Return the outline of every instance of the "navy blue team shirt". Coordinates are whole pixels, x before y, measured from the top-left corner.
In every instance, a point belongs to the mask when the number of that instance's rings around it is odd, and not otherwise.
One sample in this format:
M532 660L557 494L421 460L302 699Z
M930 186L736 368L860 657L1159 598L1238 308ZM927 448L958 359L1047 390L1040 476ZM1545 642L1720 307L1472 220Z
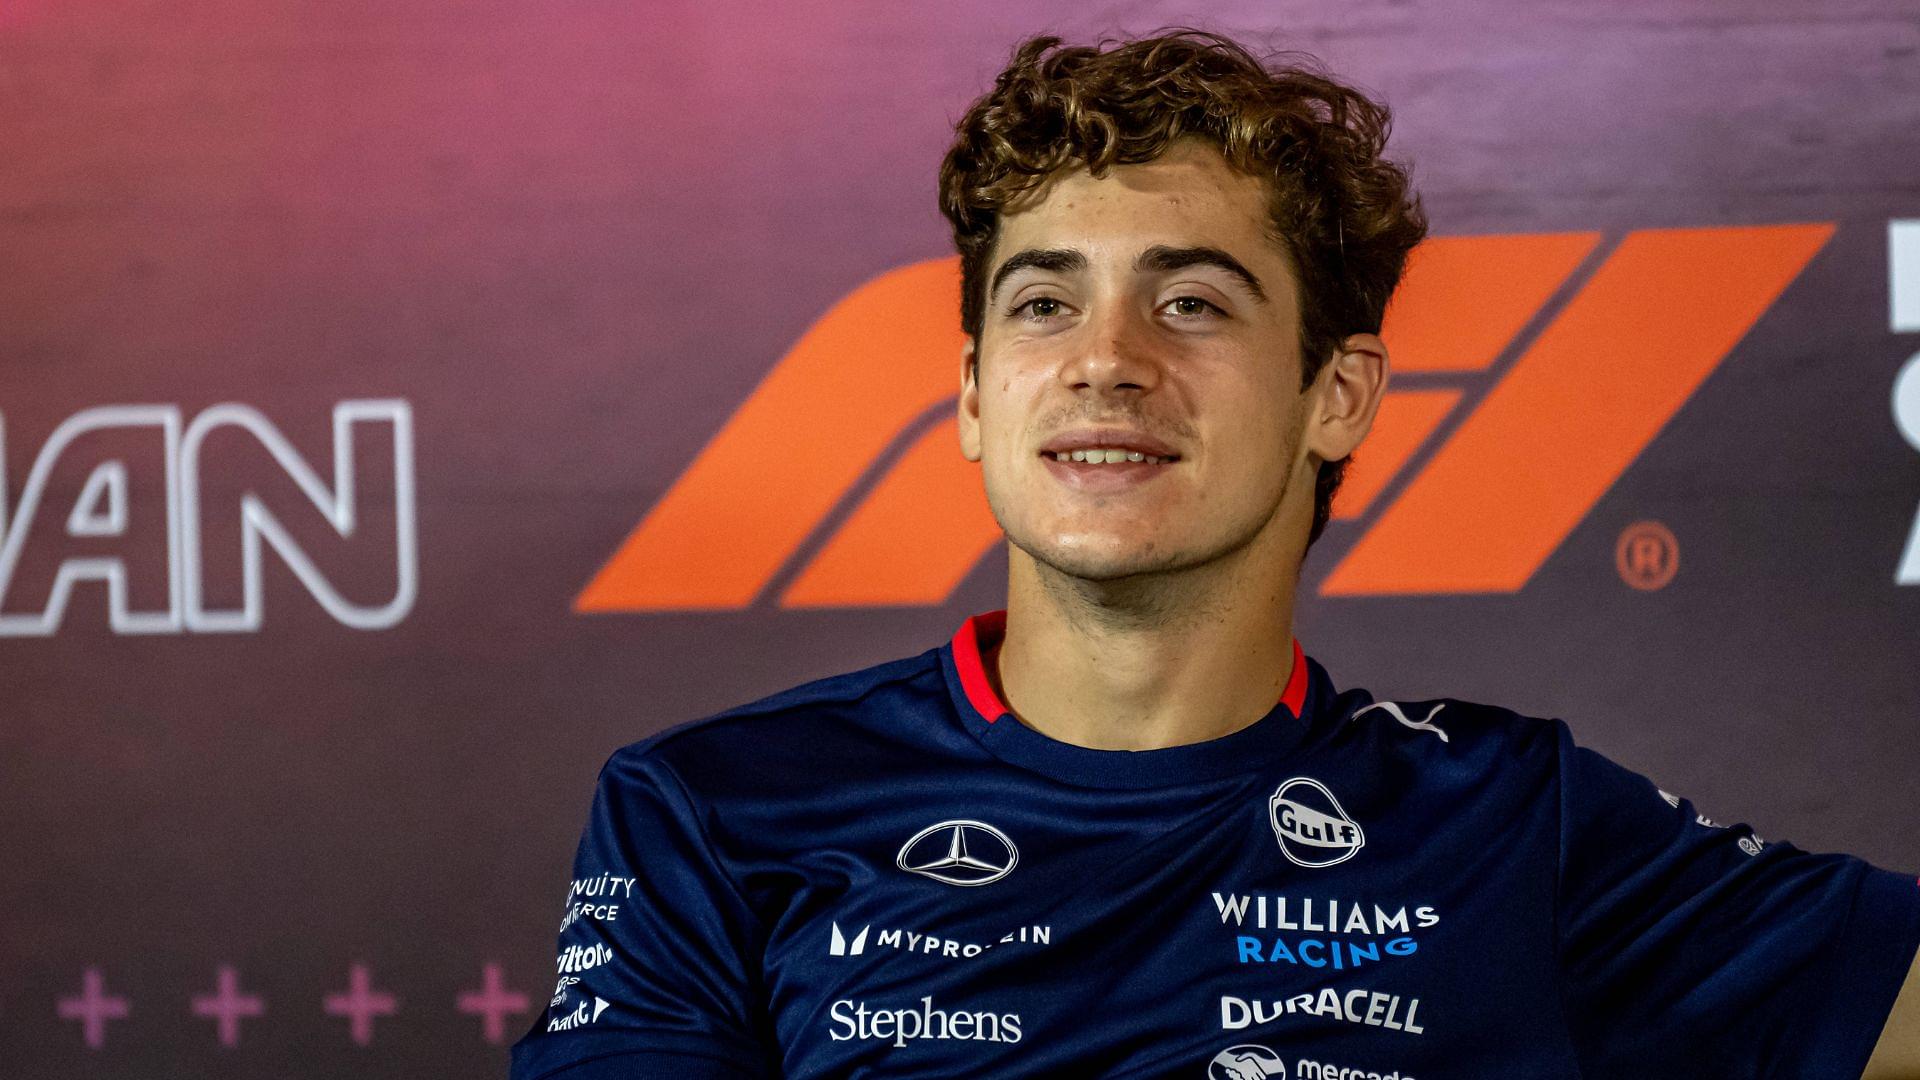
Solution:
M1759 838L1744 824L1718 825L1641 776L1573 743L1566 724L1457 700L1378 702L1365 689L1340 690L1295 641L1292 679L1274 709L1250 727L1208 742L1133 753L1075 747L1021 725L984 675L1006 623L999 610L969 618L948 643L918 655L803 685L620 749L602 768L562 919L552 1001L511 1053L514 1080L650 1077L1169 1077L1412 1080L1451 1078L1859 1077L1920 941L1920 888L1913 877Z

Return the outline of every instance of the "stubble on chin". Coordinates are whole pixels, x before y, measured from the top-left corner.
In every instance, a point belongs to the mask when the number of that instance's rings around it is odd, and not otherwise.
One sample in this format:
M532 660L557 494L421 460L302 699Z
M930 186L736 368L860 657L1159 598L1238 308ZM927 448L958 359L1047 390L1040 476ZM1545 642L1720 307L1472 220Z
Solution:
M1052 524L1029 529L1016 518L1014 529L1007 529L1002 505L992 507L1010 545L1029 560L1040 587L1077 607L1090 606L1115 613L1126 612L1129 619L1196 615L1195 606L1209 607L1206 597L1240 577L1235 564L1275 522L1285 504L1289 483L1283 481L1270 506L1221 535L1208 538L1185 537L1186 543L1169 543L1170 538L1094 538L1088 543L1060 539L1058 527Z

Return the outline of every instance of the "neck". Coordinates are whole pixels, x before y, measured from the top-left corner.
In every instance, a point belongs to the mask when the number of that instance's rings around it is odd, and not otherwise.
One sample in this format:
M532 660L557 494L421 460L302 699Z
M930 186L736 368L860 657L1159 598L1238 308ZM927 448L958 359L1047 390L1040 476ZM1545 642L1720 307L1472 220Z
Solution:
M1063 575L1010 545L1007 629L998 654L983 665L1005 704L1023 724L1059 741L1095 749L1146 750L1218 739L1255 722L1272 710L1290 678L1293 664L1292 614L1299 558L1257 541L1197 567L1096 583Z

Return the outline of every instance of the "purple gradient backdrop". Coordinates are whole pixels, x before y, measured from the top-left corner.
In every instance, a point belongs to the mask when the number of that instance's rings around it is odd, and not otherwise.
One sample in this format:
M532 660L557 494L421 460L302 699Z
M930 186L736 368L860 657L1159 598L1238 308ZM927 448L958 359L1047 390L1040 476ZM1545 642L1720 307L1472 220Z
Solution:
M312 462L326 462L335 401L396 396L413 404L421 591L398 627L366 633L339 625L271 558L259 633L141 637L110 632L103 589L82 585L56 636L0 639L0 1054L8 1075L382 1077L500 1074L505 1056L454 1003L491 961L538 1007L549 994L552 938L595 770L616 745L803 680L926 649L1004 597L1004 563L990 557L942 608L574 616L570 600L789 345L829 305L878 272L949 251L932 184L952 123L1023 35L1049 28L1075 40L1192 22L1268 46L1307 48L1396 107L1396 137L1441 235L1836 221L1835 238L1520 594L1306 602L1299 636L1338 678L1395 698L1449 694L1567 718L1584 741L1761 834L1919 869L1920 589L1892 583L1920 492L1920 458L1892 426L1889 391L1920 335L1888 333L1886 221L1920 216L1920 11L1912 2L1129 4L219 2L0 0L0 400L11 498L55 426L90 405L242 401L262 410ZM1657 594L1628 590L1612 570L1614 537L1642 517L1665 521L1682 542L1681 576ZM294 529L341 588L370 603L392 591L392 556L326 539L307 521ZM188 1008L224 963L267 1005L228 1051ZM320 1006L358 962L400 1003L362 1048ZM132 1004L94 1052L55 1010L90 966ZM104 435L130 458L135 566L159 559L151 448ZM242 442L214 443L212 489L286 485ZM61 550L24 562L5 607L40 603ZM209 567L223 598L233 597L232 537L210 536ZM1308 563L1316 582L1361 526L1338 525ZM70 507L87 469L56 470L50 507Z

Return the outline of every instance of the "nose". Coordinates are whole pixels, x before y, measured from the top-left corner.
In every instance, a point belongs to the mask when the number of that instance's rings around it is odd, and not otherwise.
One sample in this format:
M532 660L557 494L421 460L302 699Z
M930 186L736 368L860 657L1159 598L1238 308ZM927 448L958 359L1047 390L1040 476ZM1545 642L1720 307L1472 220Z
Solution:
M1162 374L1152 338L1154 329L1149 316L1131 309L1130 304L1108 304L1082 324L1081 340L1060 372L1060 379L1076 392L1090 391L1100 396L1127 391L1146 392L1156 387Z

